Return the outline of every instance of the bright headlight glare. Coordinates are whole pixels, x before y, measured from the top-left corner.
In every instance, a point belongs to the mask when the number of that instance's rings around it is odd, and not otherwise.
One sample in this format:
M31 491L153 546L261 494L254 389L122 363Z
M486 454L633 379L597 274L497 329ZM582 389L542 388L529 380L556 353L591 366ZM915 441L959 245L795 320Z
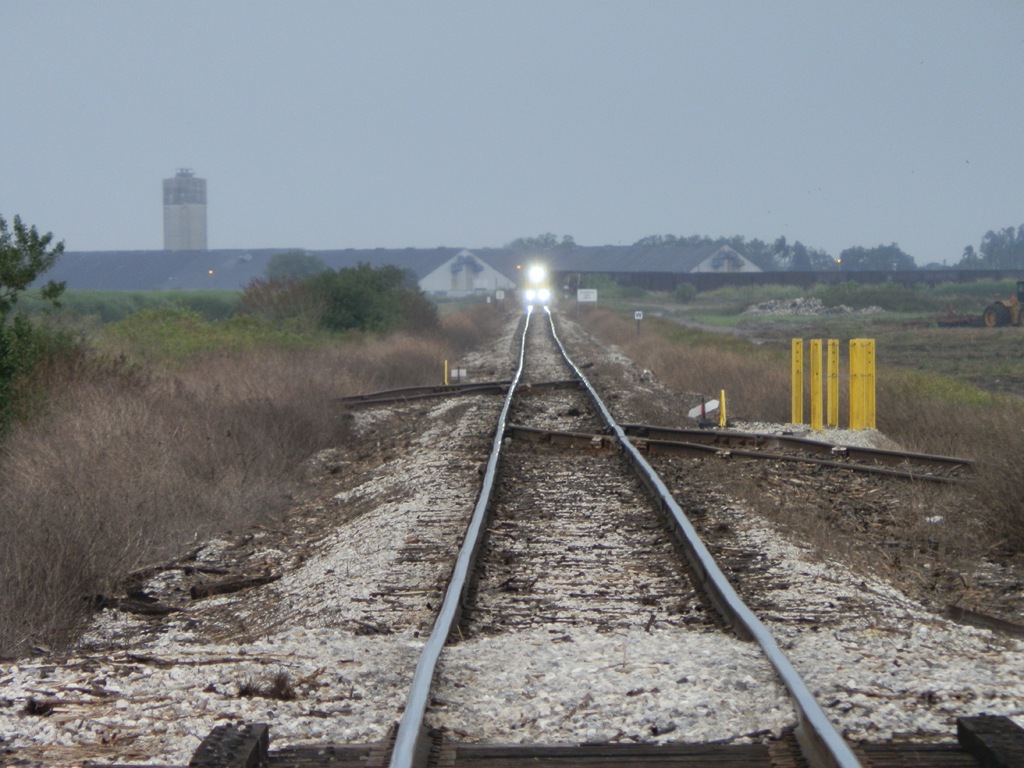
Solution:
M537 293L538 299L542 302L547 302L550 298L551 294L548 289L540 289Z
M526 302L532 302L536 297L536 292L532 289L527 289L524 295Z
M543 282L546 278L546 270L543 266L537 265L529 267L528 278L531 282L536 283Z

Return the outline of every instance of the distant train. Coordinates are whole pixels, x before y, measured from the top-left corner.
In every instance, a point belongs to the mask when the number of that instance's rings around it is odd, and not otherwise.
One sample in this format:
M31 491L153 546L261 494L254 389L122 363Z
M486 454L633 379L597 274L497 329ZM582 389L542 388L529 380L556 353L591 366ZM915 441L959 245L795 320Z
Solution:
M526 266L525 277L522 288L522 295L524 303L534 305L546 305L551 302L552 294L550 279L550 273L547 267L541 264L535 263Z

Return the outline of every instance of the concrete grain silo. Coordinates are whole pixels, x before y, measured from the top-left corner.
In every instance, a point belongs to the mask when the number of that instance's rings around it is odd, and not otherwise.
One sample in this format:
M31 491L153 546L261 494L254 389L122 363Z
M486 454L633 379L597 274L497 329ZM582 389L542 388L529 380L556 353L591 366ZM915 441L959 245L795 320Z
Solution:
M207 250L206 204L207 200L206 179L196 178L190 169L179 169L174 178L163 179L164 250L172 251L191 250Z

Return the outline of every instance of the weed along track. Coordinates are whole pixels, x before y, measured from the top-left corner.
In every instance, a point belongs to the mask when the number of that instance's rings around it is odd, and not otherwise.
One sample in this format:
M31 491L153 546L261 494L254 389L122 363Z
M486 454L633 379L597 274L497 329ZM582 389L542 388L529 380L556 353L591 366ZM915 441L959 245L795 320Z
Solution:
M314 457L308 467L311 490L277 526L204 544L186 558L148 570L131 585L131 599L167 608L163 615L130 613L128 600L112 599L74 654L60 661L45 657L0 666L0 764L138 763L305 766L721 765L776 766L980 766L975 754L1021 736L1003 715L1024 711L1024 653L1018 640L987 630L963 628L930 613L879 579L852 572L786 539L725 488L738 473L764 499L872 524L866 510L905 477L851 472L838 466L787 460L826 450L828 461L905 461L908 457L838 455L829 449L705 431L712 461L651 449L656 442L683 442L648 425L617 426L606 402L620 409L636 392L600 382L604 401L572 357L604 355L570 322L536 308L510 326L491 352L465 366L491 372L498 381L380 393L346 400L358 442ZM956 480L967 468L920 457L932 473ZM201 585L234 579L245 585L227 595ZM746 449L777 454L757 463L739 459ZM822 479L821 496L808 494L809 477Z

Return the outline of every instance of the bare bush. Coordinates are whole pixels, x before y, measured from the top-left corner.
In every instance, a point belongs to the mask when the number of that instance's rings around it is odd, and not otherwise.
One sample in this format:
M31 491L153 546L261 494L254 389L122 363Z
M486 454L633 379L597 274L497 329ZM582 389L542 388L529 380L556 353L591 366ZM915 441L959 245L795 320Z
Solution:
M495 336L506 318L505 314L494 305L484 304L476 304L468 307L462 311L446 316L441 323L443 335L448 344L461 354L480 345L483 340Z
M33 420L17 425L0 446L0 656L21 655L39 643L58 650L71 644L99 595L107 594L133 569L177 554L207 534L249 526L281 510L306 458L322 448L343 447L352 437L338 398L360 392L441 382L444 360L455 356L454 348L483 339L498 323L453 319L454 328L472 327L475 334L454 333L454 345L442 336L396 334L384 339L367 336L324 346L291 350L266 346L231 352L194 354L166 369L94 364L74 355L64 366L41 371L51 395Z
M1024 551L1024 439L1024 406L1014 398L980 396L947 379L924 379L919 373L880 368L877 373L877 422L879 430L907 450L961 457L978 462L968 485L937 489L922 483L907 487L890 523L893 530L914 549L938 549L950 564L998 550L1013 552ZM700 346L683 346L649 333L638 335L632 322L610 312L589 312L585 319L586 326L605 343L614 343L639 365L654 370L661 381L678 390L712 394L724 388L729 398L730 414L741 418L787 422L790 417L790 370L783 360L768 357L752 346L746 354L720 346L726 342L716 339ZM841 529L818 517L816 510L788 503L775 510L758 489L737 487L733 489L765 514L799 529L804 537L823 546L824 551L841 550L848 538ZM866 549L857 557L866 564L879 560L879 554ZM847 382L841 383L840 402L848 401Z
M301 327L314 328L319 324L327 310L327 298L307 281L295 277L270 279L254 279L246 287L240 299L241 306L248 312L270 322L281 323L287 320L297 320Z
M338 397L359 392L441 381L444 360L453 354L442 339L398 335L388 338L297 351L269 350L205 355L168 372L140 375L111 369L67 380L52 393L46 413L15 428L3 443L0 458L0 655L18 655L39 642L58 649L72 641L95 596L106 593L132 569L178 553L200 536L252 524L283 508L286 491L304 461L319 449L342 446L351 438Z
M634 324L617 314L604 311L590 311L584 317L585 326L604 342L614 344L637 365L654 371L660 381L679 391L716 395L723 389L727 392L729 415L733 418L787 422L790 416L790 373L788 368L752 345L747 353L714 346L683 346L650 332L638 334Z

